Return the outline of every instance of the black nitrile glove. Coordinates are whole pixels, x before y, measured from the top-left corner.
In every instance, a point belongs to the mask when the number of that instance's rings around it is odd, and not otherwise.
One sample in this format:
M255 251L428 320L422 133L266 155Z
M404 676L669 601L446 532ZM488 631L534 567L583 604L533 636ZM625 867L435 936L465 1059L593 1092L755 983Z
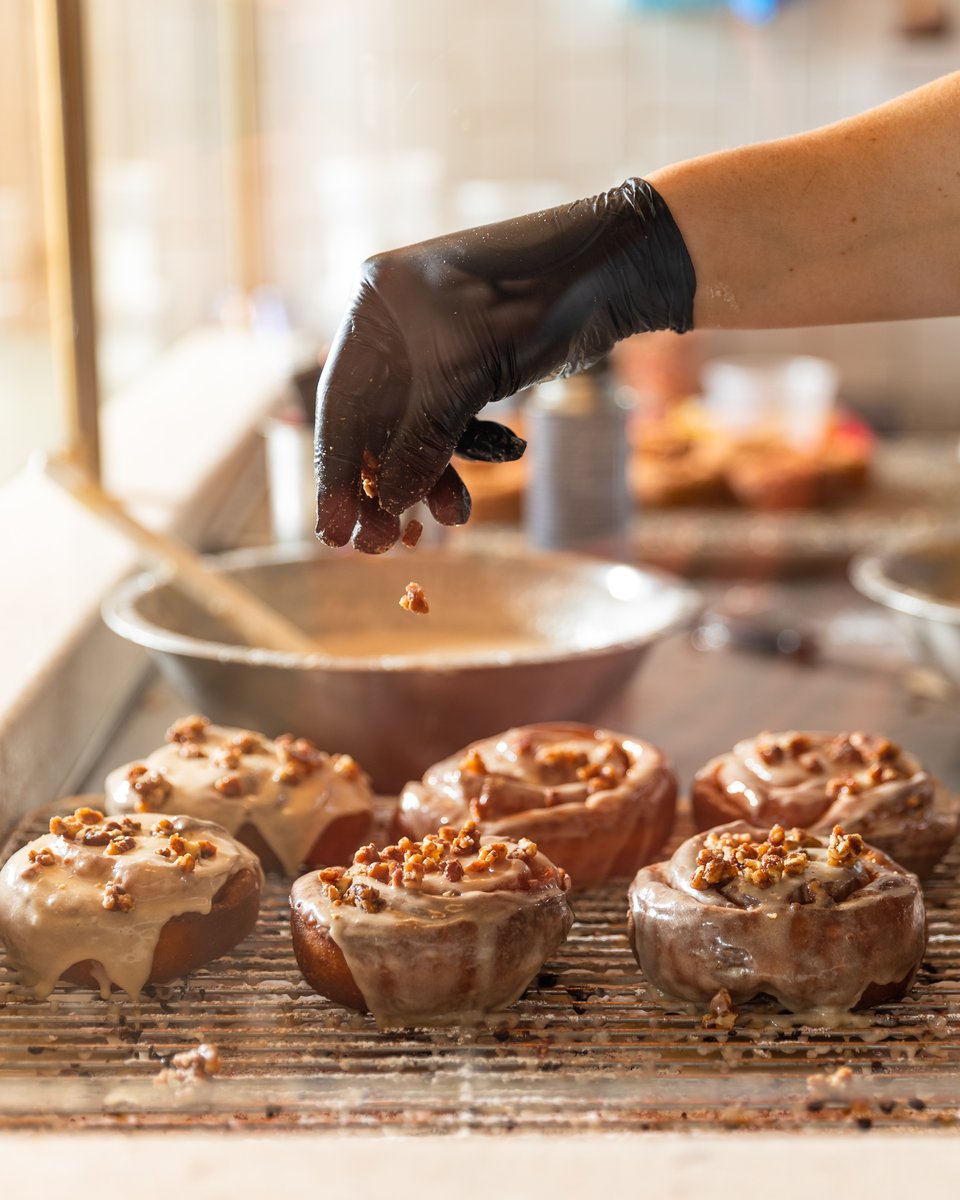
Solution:
M640 331L691 329L696 280L683 239L661 196L644 180L632 179L613 190L576 203L442 237L374 257L364 264L359 286L338 332L319 383L316 434L318 536L331 545L343 545L353 536L357 550L379 553L397 542L402 512L424 497L438 522L460 525L470 516L470 497L450 461L453 452L491 462L520 457L525 443L497 423L474 419L480 408L548 377L576 372L611 349L618 340Z

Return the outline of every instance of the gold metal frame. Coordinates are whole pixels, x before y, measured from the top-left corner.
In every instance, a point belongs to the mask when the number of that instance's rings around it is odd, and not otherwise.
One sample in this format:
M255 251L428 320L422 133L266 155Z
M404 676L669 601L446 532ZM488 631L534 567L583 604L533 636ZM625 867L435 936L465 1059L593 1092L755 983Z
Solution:
M51 332L57 378L63 405L68 457L95 481L100 477L99 397L86 109L83 0L33 0L37 52L42 182ZM232 147L225 157L227 168L226 191L232 200L234 255L238 284L247 297L264 282L261 165L260 161L255 0L220 0L218 14L224 124Z

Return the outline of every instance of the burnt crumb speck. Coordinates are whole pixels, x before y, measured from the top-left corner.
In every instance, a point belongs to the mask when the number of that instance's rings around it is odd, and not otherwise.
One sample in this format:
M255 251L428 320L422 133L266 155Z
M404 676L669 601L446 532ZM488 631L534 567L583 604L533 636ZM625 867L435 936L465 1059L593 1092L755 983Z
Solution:
M279 1106L269 1105L265 1109L265 1117L268 1119L273 1119L279 1116L282 1110Z
M496 1041L504 1044L510 1040L510 1035L508 1030L504 1028L500 1028L493 1032L493 1036Z
M550 972L541 972L537 979L537 988L554 988L559 980L557 974Z
M916 1097L907 1100L909 1108L915 1111L921 1112L926 1110L927 1106L924 1101Z
M27 1047L27 1052L32 1055L36 1056L42 1054L46 1048L41 1046L31 1045Z
M819 1100L814 1100L807 1102L806 1107L807 1112L815 1114L822 1112L825 1106L823 1101Z
M890 1115L894 1110L897 1104L893 1101L883 1101L878 1104L879 1111L886 1115Z
M867 1116L858 1116L855 1123L858 1129L865 1131L871 1130L873 1126L873 1122L871 1118Z
M565 989L573 1001L581 1003L588 1001L590 997L589 991L585 989L577 987L568 987Z

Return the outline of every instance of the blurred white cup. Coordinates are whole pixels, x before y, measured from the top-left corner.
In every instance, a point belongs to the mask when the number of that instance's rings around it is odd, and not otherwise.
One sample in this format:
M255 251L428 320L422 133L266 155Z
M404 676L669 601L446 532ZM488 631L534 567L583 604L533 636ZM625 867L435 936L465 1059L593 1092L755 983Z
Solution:
M716 427L736 437L775 435L802 452L815 449L825 438L834 408L839 377L838 369L827 360L811 356L772 357L744 356L710 360L703 365L704 406Z

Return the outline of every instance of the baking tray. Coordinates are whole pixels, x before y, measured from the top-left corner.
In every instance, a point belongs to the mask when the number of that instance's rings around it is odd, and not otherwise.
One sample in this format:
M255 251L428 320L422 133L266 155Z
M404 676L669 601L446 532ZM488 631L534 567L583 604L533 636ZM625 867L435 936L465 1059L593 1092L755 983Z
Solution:
M823 1027L760 1005L746 1006L732 1031L704 1028L698 1013L660 1007L636 967L626 939L625 880L576 895L576 921L569 939L515 1007L475 1029L381 1032L368 1017L347 1012L314 994L299 977L288 933L287 883L268 879L257 929L231 954L173 985L149 989L138 1005L71 988L38 1003L19 987L5 959L0 956L0 1129L208 1128L280 1129L338 1133L572 1133L658 1130L947 1129L956 1127L960 1090L960 854L954 849L927 888L931 943L917 982L908 999ZM221 1071L209 1079L170 1070L171 1056L208 1042L219 1048ZM3 857L43 830L58 805L21 821L2 850Z

